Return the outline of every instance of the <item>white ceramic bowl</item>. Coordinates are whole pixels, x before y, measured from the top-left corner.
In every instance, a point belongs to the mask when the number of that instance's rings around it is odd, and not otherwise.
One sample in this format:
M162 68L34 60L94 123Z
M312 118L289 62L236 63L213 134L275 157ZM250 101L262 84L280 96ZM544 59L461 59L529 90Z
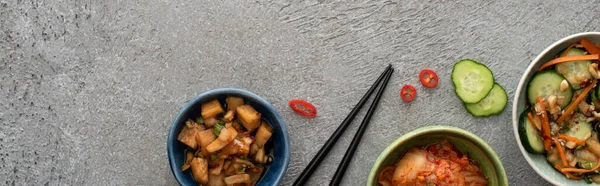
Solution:
M548 47L537 56L530 64L524 73L519 83L514 97L512 115L514 136L515 135L517 143L523 155L532 168L542 177L549 182L555 185L568 185L572 186L579 185L584 185L589 186L582 180L579 181L566 178L563 174L553 168L546 160L545 154L532 154L527 152L521 143L519 134L518 133L518 129L519 115L524 111L526 103L526 88L533 75L535 74L541 65L555 57L560 52L567 48L571 44L576 42L583 38L587 39L595 43L600 43L600 32L585 32L571 35L557 41Z

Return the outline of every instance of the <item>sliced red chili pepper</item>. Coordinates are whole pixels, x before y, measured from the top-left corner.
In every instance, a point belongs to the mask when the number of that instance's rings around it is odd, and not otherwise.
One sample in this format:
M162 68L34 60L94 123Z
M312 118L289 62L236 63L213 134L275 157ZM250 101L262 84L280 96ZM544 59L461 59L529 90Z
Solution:
M433 88L437 85L439 81L438 76L433 70L428 69L424 69L420 72L419 77L421 82L424 86L429 88Z
M408 85L408 84L404 86L403 86L400 92L400 95L403 101L404 100L405 102L409 102L415 99L416 95L416 90L412 85Z
M289 105L293 111L303 116L311 118L316 116L317 112L317 110L315 106L308 102L307 101L294 99L289 101Z

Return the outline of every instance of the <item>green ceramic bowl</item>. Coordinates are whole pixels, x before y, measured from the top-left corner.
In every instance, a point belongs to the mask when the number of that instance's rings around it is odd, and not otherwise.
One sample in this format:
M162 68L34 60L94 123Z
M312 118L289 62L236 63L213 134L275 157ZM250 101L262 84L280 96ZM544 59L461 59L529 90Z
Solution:
M495 152L487 143L477 136L469 132L459 128L448 126L431 126L417 129L405 134L396 140L391 144L380 154L372 168L368 177L367 186L378 186L377 175L385 166L393 165L398 161L408 148L415 146L419 146L428 144L445 139L449 140L457 149L478 163L484 174L488 178L490 186L504 185L508 185L508 179L506 173L500 160Z
M584 38L596 43L600 43L600 32L586 32L584 33L580 33L569 36L557 41L548 47L537 56L529 65L525 71L520 81L514 96L512 115L513 125L513 131L516 138L516 141L523 155L531 167L543 178L554 185L566 185L573 186L582 185L580 186L588 185L584 180L571 180L567 178L547 162L545 155L535 154L528 153L521 144L518 128L519 116L525 109L526 102L526 87L533 76L542 64L552 59L571 44L576 42Z

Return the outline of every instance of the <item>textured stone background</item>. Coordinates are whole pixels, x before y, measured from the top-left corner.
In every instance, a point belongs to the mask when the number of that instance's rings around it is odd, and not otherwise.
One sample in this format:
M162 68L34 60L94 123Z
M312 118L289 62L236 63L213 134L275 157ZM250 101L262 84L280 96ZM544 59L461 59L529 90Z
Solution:
M280 111L287 123L291 140L292 159L282 185L290 185L320 147L388 63L396 69L380 105L346 174L343 185L363 185L374 160L389 143L406 132L419 127L438 124L457 126L479 135L493 147L501 158L513 185L547 184L529 166L518 150L511 126L511 102L502 114L485 118L474 118L468 114L454 93L449 76L453 63L462 58L471 58L487 64L495 73L496 81L506 88L511 101L522 71L535 56L554 41L574 33L600 30L600 0L569 3L554 1L493 1L489 0L453 1L446 0L345 2L328 0L293 2L277 0L235 1L202 0L120 1L74 0L44 1L16 0L0 0L0 185L176 185L166 160L166 135L174 115L184 103L198 93L220 87L237 87L252 91L267 99ZM354 122L310 181L310 185L327 185L359 122ZM410 104L401 101L397 93L403 84L419 85L417 74L422 67L436 69L442 81L435 90L417 86L418 98ZM292 98L306 99L318 106L319 117L307 119L293 113L285 104Z

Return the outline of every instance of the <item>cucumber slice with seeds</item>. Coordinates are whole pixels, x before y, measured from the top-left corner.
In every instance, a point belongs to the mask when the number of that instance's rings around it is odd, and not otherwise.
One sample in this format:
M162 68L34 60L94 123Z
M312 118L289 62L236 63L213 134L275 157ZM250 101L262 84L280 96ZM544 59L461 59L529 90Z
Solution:
M520 116L519 121L519 125L518 130L521 143L526 150L531 153L533 153L540 154L545 152L544 144L543 139L535 127L529 120L527 117L527 112L528 114L529 110L525 110Z
M566 135L571 136L583 141L585 141L587 136L590 135L593 130L592 125L588 122L586 121L587 117L582 114L578 113L573 116L573 119L574 123L577 123L578 127L572 127L567 131L563 133Z
M535 105L537 97L547 98L549 95L553 95L561 97L558 101L558 105L563 109L570 103L573 96L573 91L570 86L564 91L560 91L560 83L565 79L562 75L551 70L546 71L538 72L531 80L528 85L527 93L528 97L528 100L531 105Z
M592 62L588 60L583 61L575 61L557 64L556 67L556 71L563 75L571 85L575 89L580 89L586 86L582 87L582 84L585 85L585 82L592 78L592 77L588 70L588 66ZM577 48L571 48L565 56L576 56L585 55L585 51Z
M489 116L495 114L501 113L504 109L507 103L507 95L503 87L495 83L493 87L489 93L484 99L477 103L466 103L465 106L470 113L475 116Z
M458 62L454 65L451 78L453 82L457 96L465 103L477 103L484 99L492 89L494 85L494 78L491 70L484 65L475 61L466 59Z

